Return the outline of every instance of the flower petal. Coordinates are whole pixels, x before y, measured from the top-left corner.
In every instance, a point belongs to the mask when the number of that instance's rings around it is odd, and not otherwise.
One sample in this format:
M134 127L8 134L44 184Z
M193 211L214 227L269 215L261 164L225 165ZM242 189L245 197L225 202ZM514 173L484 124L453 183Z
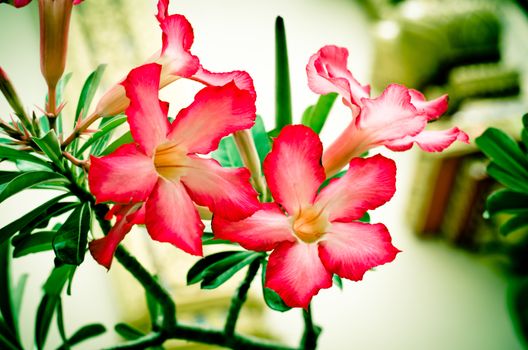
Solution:
M91 164L88 178L91 191L99 202L103 202L110 201L125 204L132 202L144 201L153 189L158 177L152 159L141 152L136 144L125 144L109 155L99 158L91 156L90 160Z
M357 119L357 125L359 129L368 130L369 134L368 138L371 144L383 144L383 142L417 134L425 128L427 121L426 117L419 114L417 110L411 103L411 97L407 88L396 84L391 84L383 91L382 95L375 99L362 99L364 107Z
M256 97L256 93L254 87L253 81L251 77L247 72L243 71L222 72L218 73L214 73L207 70L202 67L200 67L196 73L189 79L195 80L209 86L222 86L232 81L234 82L239 89L248 91L254 99Z
M465 132L455 127L444 130L439 130L423 131L417 135L404 137L405 138L390 141L385 144L388 148L394 151L404 151L410 149L415 142L416 144L425 151L430 152L439 152L444 150L457 140L465 143L469 143L469 137Z
M190 196L194 202L200 205L206 206L215 214L230 220L239 220L252 214L259 208L258 193L254 190L249 181L250 175L249 171L245 168L223 168L216 160L210 159L204 159L194 156L189 156L188 167L185 175L180 178L182 182L188 190Z
M274 249L280 243L286 241L295 242L295 239L290 219L282 212L276 203L264 203L262 208L249 217L239 221L230 221L215 215L212 221L212 226L215 237L228 240L239 243L243 247L249 250L260 251L266 251Z
M165 141L169 126L167 116L161 102L158 97L158 92L160 84L161 65L151 63L139 67L132 70L122 84L126 92L126 96L130 99L130 103L126 110L128 121L133 138L142 148L147 155L151 156L156 146Z
M415 107L417 109L418 113L427 116L427 121L436 120L443 114L447 111L448 105L448 95L443 95L431 101L427 101L422 93L418 91L413 89L409 89L408 91L411 98L411 102Z
M300 307L307 308L313 296L317 294L320 289L328 288L332 286L332 274L325 269L318 254L317 244L308 244L301 242L296 243L284 242L279 245L270 256L266 272L266 278L265 286L277 292L288 306L293 307Z
M111 265L115 251L120 243L128 232L132 229L133 225L139 223L144 214L144 206L138 203L124 206L117 205L113 206L110 212L116 214L117 218L116 222L105 237L91 241L89 244L90 253L97 262L109 269Z
M367 210L374 209L382 205L392 198L395 192L396 172L396 166L393 160L384 157L379 154L369 158L354 158L350 163L347 173L341 178L333 180L328 186L322 189L315 201L317 207L324 207L329 216L329 221L346 221L355 220L361 218Z
M254 123L256 116L255 102L249 92L239 88L232 82L220 87L212 86L203 88L196 94L194 102L189 106L181 110L173 123L168 137L187 148L188 152L206 154L217 148L221 138L239 130L250 128Z
M272 150L264 160L263 169L271 192L275 201L283 206L290 215L295 215L302 207L313 204L318 188L325 179L324 169L321 164L322 146L318 136L308 127L300 125L285 126L274 142Z
M191 54L190 50L194 40L193 28L185 17L178 14L166 16L167 8L162 4L158 3L158 13L157 17L160 23L160 27L162 31L162 41L161 62L169 64L171 73L183 77L189 77L196 73L200 65L198 57Z
M161 22L168 16L168 14L169 0L159 0L157 4L158 14L157 12L156 17L160 23Z
M195 255L202 255L202 246L201 237L203 233L204 225L201 220L195 207L182 184L173 182L160 178L146 204L146 210L145 221L147 229L152 239L161 242L168 242L190 254Z
M362 279L365 272L377 266L390 262L394 260L399 250L392 245L390 235L386 227L382 224L370 224L355 222L346 223L334 222L332 224L331 231L325 235L325 240L319 243L319 255L324 265L329 272L334 273L340 276L354 281L358 281Z
M353 77L347 67L348 53L347 49L331 45L327 45L320 49L316 54L312 55L306 68L308 79L308 84L311 90L319 94L327 94L333 92L339 93L343 98L345 103L351 107L354 105L361 106L361 99L370 97L370 86L367 85L363 86Z

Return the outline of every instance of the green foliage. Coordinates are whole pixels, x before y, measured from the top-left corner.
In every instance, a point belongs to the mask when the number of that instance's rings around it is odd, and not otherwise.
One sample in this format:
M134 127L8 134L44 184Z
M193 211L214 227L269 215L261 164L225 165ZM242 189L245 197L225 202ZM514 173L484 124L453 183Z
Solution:
M51 164L44 159L36 156L24 151L18 150L14 148L2 145L0 145L0 161L5 159L12 162L21 161L25 161L40 165L50 169L52 169Z
M134 340L143 336L144 336L144 333L129 325L124 323L119 323L114 326L115 331L122 337L125 339L130 340Z
M257 259L262 259L266 255L263 253L259 253L247 251L226 251L207 256L198 261L188 272L187 277L187 284L193 284L201 282L201 289L214 289L221 285L233 276L237 272Z
M99 152L95 152L95 149L92 153L97 156L102 156L107 155L115 151L116 149L125 144L131 143L135 142L131 135L130 131L128 131L115 140L103 150Z
M9 345L8 346L20 347L18 323L18 317L14 309L13 296L11 287L10 266L11 259L10 256L11 254L9 246L9 240L0 244L0 313L2 317L3 326L0 333L6 340Z
M71 337L67 339L66 343L57 348L57 350L66 350L70 347L86 340L100 335L106 332L106 328L101 324L89 324L82 327L75 332Z
M264 260L262 266L262 273L261 278L263 295L266 305L272 309L280 312L284 312L290 310L291 308L285 304L281 297L274 291L272 289L265 287L265 278L267 266L267 261Z
M33 140L49 159L61 169L64 169L62 161L62 152L61 147L54 130L49 130L45 135L40 138L32 138Z
M280 16L276 18L275 27L275 85L276 109L275 113L276 121L276 130L280 131L283 127L292 123L292 113L291 94L289 70L288 55L284 22L284 20Z
M332 107L338 95L337 93L331 93L320 96L316 104L310 106L305 110L303 114L301 123L311 128L315 132L319 134L321 131L326 121Z
M98 154L101 150L106 144L107 140L105 141L110 135L113 130L124 123L128 118L124 115L117 115L117 116L103 119L99 128L99 131L93 134L91 138L86 141L78 151L77 154L81 154L85 151L91 146L94 145L94 154Z
M83 203L76 208L64 223L58 230L52 242L56 257L65 264L80 265L84 259L85 252L87 247L87 237L91 227L91 211L89 203Z
M227 244L232 245L236 245L238 244L227 240L219 239L215 238L214 234L210 232L204 232L202 236L202 244L205 245Z
M75 122L85 117L94 97L103 75L106 68L106 64L101 64L89 75L84 84L80 94L75 114Z
M17 176L7 183L0 185L0 202L2 202L8 198L26 189L39 185L51 183L51 184L64 183L68 182L66 178L60 174L52 172L44 171L34 171L30 172L24 172Z
M333 284L337 286L340 290L343 290L343 285L341 277L335 274L333 276Z

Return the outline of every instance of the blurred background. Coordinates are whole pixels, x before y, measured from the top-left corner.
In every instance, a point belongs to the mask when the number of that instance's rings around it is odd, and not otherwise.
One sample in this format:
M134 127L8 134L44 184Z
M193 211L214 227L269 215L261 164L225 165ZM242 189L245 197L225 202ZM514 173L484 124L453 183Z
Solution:
M518 138L522 114L528 111L525 91L528 50L528 26L525 0L512 1L338 0L240 1L181 0L171 3L171 12L185 15L194 27L195 41L192 51L210 71L246 70L253 76L257 93L257 109L269 130L274 126L274 23L277 15L284 17L288 42L293 109L297 123L306 107L318 99L307 87L305 68L308 58L326 43L345 47L350 51L349 69L362 84L372 83L374 97L391 81L419 89L431 98L447 92L450 96L450 111L433 128L456 124L474 138L491 125L503 128ZM396 160L398 166L397 193L389 203L371 214L372 222L384 222L392 234L395 246L402 250L393 263L368 272L362 282L343 281L343 291L336 287L321 291L312 304L316 323L323 327L319 349L463 349L467 350L524 349L517 319L516 287L526 270L524 250L514 249L522 232L505 239L497 233L497 221L483 219L484 200L497 186L485 173L486 160L473 145L456 145L442 154L426 154L415 150L403 153L380 152ZM67 72L74 72L65 94L75 102L85 79L100 63L108 64L100 93L122 79L130 69L141 64L161 47L160 31L155 18L156 2L152 0L87 0L73 11ZM116 262L108 273L88 256L75 275L72 295L64 298L66 329L70 332L89 322L102 322L108 327L105 335L78 347L93 350L120 340L112 329L115 322L126 321L142 329L149 323L142 289ZM182 319L216 327L225 315L236 281L215 291L201 291L197 286L184 287L186 271L197 259L180 253L172 247L150 241L142 228L137 228L124 242L173 291ZM0 66L9 74L28 110L43 106L46 88L39 69L39 39L36 1L21 10L0 4ZM296 345L302 333L302 319L299 309L281 313L269 310L261 301L260 281L255 280L239 326L239 331ZM24 338L29 349L32 343L35 311L42 294L41 287L53 265L52 253L38 253L14 260L15 277L30 273L23 303ZM50 197L45 191L34 191L12 197L0 205L1 227ZM193 83L179 81L162 91L162 99L171 102L170 116L191 101L199 86ZM332 141L350 120L349 110L337 102L321 134L325 145ZM201 349L205 347L175 342L166 348ZM10 112L6 101L0 98L0 117L7 118ZM60 338L55 329L48 341L49 349ZM66 115L73 110L73 103L66 106Z

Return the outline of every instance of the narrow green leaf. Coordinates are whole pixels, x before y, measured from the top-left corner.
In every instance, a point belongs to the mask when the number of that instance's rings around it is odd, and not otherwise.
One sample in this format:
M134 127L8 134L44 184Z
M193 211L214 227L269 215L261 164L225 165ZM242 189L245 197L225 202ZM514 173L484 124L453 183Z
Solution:
M53 183L62 182L67 183L68 181L65 177L58 173L51 172L45 171L35 171L33 172L21 173L20 175L13 179L7 184L0 185L0 202L2 202L13 195L17 194L19 192L37 185L53 182Z
M14 171L0 171L0 185L3 184L10 182L13 179L19 175L20 175L20 172Z
M315 132L319 134L321 131L326 121L332 107L338 95L337 93L329 93L331 94L321 95L316 104L309 107L306 110L303 114L301 123L311 128Z
M201 286L202 289L214 289L218 287L224 283L228 280L235 274L243 268L251 263L256 260L265 257L265 254L263 253L248 252L247 256L243 259L239 261L231 261L227 264L225 260L223 262L219 262L209 267L202 281Z
M528 193L528 180L521 180L510 173L500 166L493 162L491 162L487 167L487 173L492 177L502 184L514 191Z
M66 350L69 348L66 346L72 346L82 342L86 340L100 335L106 332L106 328L101 324L90 324L82 327L78 330L68 339L67 343L60 346L57 350Z
M32 139L43 152L48 156L50 160L62 169L63 169L62 158L62 152L59 140L58 140L54 130L49 130L45 135L40 138L33 137Z
M72 72L68 72L70 73L65 74L59 81L56 88L56 105L59 106L64 102L64 95L65 89L72 76ZM58 114L56 123L57 129L58 134L62 134L63 132L62 111Z
M275 76L276 88L275 92L276 96L276 129L281 130L283 127L292 123L292 115L291 94L289 68L286 35L283 17L277 16L275 24Z
M54 268L48 277L43 287L44 292L49 295L56 296L60 296L65 285L65 284L76 269L76 267L71 265L62 265L62 266Z
M285 304L281 297L274 291L272 289L265 287L265 278L267 266L267 261L263 260L261 277L263 297L267 306L276 311L283 312L290 310L291 308Z
M14 338L18 340L18 335L17 318L13 308L11 277L11 255L9 241L4 241L0 246L0 312L5 324Z
M115 331L121 336L127 340L134 340L141 337L145 335L144 333L129 325L124 323L119 323L114 326Z
M91 138L86 141L78 151L77 154L81 154L85 151L97 141L103 137L107 135L116 128L126 122L127 118L125 115L118 115L110 119L100 127L100 130L93 134Z
M60 297L45 294L42 299L38 307L36 316L35 335L35 343L36 347L40 350L44 349L45 342L48 334L51 323L52 318L58 301Z
M134 142L134 140L129 130L109 145L101 152L95 153L94 151L94 155L100 155L102 156L107 155L111 153L117 149L119 147L125 144Z
M18 231L23 229L37 218L44 213L48 213L48 209L65 197L69 196L69 194L63 194L48 201L34 209L29 212L18 219L0 229L0 244L4 242Z
M16 349L23 350L23 349L20 343L16 338L16 337L5 323L5 322L0 316L0 345L5 345L7 350L8 349L14 348ZM0 349L5 349L2 347L0 347Z
M64 321L62 303L61 299L59 297L57 304L57 309L56 311L57 315L56 319L57 323L57 327L59 331L59 334L64 345L65 344L66 345L66 349L69 349L69 346L68 346L66 333L64 325Z
M0 347L1 349L10 350L22 350L22 348L18 346L14 343L4 334L3 335L0 331Z
M13 296L12 300L14 313L16 315L20 315L20 311L24 294L25 288L29 275L28 273L25 273L20 276L15 288L13 288Z
M337 286L340 290L344 290L343 289L342 279L338 275L334 274L333 277L333 284Z
M370 223L370 216L368 212L365 212L363 216L358 220L361 222Z
M499 166L512 175L528 183L528 160L515 141L511 137L500 130L495 128L488 128L484 133L475 140L476 143L486 156Z
M187 274L187 283L188 285L196 283L201 281L205 276L209 267L219 262L224 261L228 259L241 260L246 256L245 253L247 252L239 251L223 251L225 252L216 253L205 257L201 259L191 267Z
M264 123L262 117L259 115L256 116L255 125L251 129L251 131L259 157L261 164L263 164L264 160L270 151L271 149L271 145L269 137L266 131Z
M515 214L520 213L528 213L528 194L524 194L506 189L502 189L493 193L487 198L486 207L487 210L490 215L494 215L500 212Z
M227 240L219 239L215 238L213 234L210 232L204 232L202 236L202 244L205 245L225 244L233 245L237 245L238 244Z
M81 117L85 117L94 97L103 75L106 68L106 64L101 64L89 75L84 84L79 98L76 110L75 117L75 122L77 122Z
M87 245L87 238L91 225L91 213L89 203L83 203L82 205L78 206L59 229L52 242L56 257L65 264L79 265L83 261Z
M522 228L528 228L528 213L523 214L515 216L502 225L501 225L499 230L502 235L508 235Z
M14 148L2 145L0 145L0 160L5 159L9 160L13 162L18 160L22 160L30 162L44 166L51 169L51 164L44 159L40 157L35 156L25 151L18 150Z
M335 179L341 178L342 177L346 174L347 170L342 170L342 171L327 179L322 183L318 190L318 192L322 190L324 187L328 186L329 183Z
M53 238L56 234L56 231L41 231L35 233L26 235L22 235L17 241L13 252L13 256L17 258L30 254L35 253L52 250L53 249L52 242Z
M218 161L223 167L243 167L243 163L242 161L235 142L232 136L230 135L225 137L220 141L219 146L211 155L214 159Z

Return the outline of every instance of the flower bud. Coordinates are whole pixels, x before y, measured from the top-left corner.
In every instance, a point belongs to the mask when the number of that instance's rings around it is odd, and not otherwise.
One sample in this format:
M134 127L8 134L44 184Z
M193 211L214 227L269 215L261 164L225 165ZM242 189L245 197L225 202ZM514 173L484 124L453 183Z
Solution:
M28 130L32 130L31 121L30 123L29 119L26 114L22 104L15 89L5 71L0 67L0 91L5 97L7 101L17 116L23 124Z

